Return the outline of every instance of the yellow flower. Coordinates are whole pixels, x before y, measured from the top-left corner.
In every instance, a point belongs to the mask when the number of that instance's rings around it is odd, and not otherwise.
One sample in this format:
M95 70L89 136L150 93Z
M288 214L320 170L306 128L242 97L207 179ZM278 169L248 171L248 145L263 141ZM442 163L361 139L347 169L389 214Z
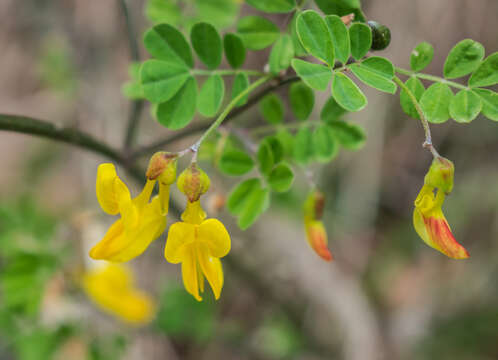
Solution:
M451 192L453 185L453 179L454 169L452 161L442 158L436 158L433 162L425 178L425 183L422 188L415 201L415 207L413 215L413 221L415 229L418 234L426 244L448 256L455 259L464 259L469 257L469 254L465 248L457 242L452 233L449 225L442 211L442 206L445 199L445 193Z
M107 263L108 264L86 272L83 277L83 287L89 298L104 311L118 317L128 323L137 325L149 322L152 318L155 312L155 305L153 299L147 294L135 288L133 275L124 265Z
M304 205L304 223L308 242L311 247L320 257L326 261L330 261L333 259L332 255L327 246L328 242L327 234L324 226L321 220L323 213L323 208L325 199L322 193L314 189L309 195Z
M97 174L96 189L97 198L103 210L110 215L122 215L109 229L103 239L91 249L89 255L95 259L103 259L115 262L123 262L128 261L143 253L150 244L165 231L166 223L166 216L168 212L169 184L161 179L158 174L155 178L148 178L143 190L136 198L132 199L128 189L118 176L113 164L108 163L99 165ZM159 196L155 197L149 202L153 189L159 177Z
M230 237L224 225L216 219L206 219L206 214L201 207L199 198L209 187L209 177L200 169L194 163L181 174L178 180L179 189L188 197L187 207L182 216L183 222L178 222L172 225L169 230L165 250L165 259L173 264L182 263L182 276L185 288L196 300L201 301L202 297L198 294L204 292L204 278L208 281L217 300L220 296L224 281L222 267L220 259L229 253L231 245Z

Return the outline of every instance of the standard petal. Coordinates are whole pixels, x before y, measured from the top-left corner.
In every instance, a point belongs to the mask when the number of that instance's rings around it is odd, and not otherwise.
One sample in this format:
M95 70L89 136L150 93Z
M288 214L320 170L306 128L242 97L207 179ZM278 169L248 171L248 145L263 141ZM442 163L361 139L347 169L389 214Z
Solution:
M314 220L309 220L305 222L307 238L309 244L312 248L320 257L326 261L330 261L333 259L332 255L327 246L328 243L327 234L322 222Z
M192 243L195 239L195 227L194 225L181 222L178 222L170 226L168 233L165 249L164 255L167 261L174 264L178 263L183 261L184 255L185 245Z
M114 165L111 163L104 163L99 165L97 172L96 185L96 195L99 203L103 210L107 213L111 215L116 215L119 211L119 204L115 196L114 189L114 182L118 177Z
M209 248L210 255L214 257L219 258L226 256L229 252L231 247L231 242L230 237L225 227L221 222L216 219L209 219L204 221L199 225L198 230L198 239L201 241L206 243Z
M197 267L197 263L193 246L188 246L185 250L185 255L182 262L182 277L185 289L198 301L202 301L202 299L199 295L199 289Z
M437 244L438 248L437 249L450 258L459 259L464 259L469 257L469 254L463 246L457 242L452 233L448 223L441 211L437 214L423 219L426 225L427 231L433 244Z
M196 245L197 259L204 275L208 281L211 287L214 294L216 300L219 299L223 285L223 274L221 262L218 258L209 255L210 250L206 244L202 243L197 243Z

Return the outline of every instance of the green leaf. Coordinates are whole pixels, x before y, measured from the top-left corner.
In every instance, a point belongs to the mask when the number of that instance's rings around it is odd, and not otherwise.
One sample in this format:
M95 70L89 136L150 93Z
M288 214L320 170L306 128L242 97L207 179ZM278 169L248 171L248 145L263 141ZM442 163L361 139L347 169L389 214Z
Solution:
M410 66L412 70L417 72L420 71L430 64L433 58L434 54L434 48L430 43L426 42L420 42L412 51L410 57Z
M293 152L294 141L294 137L287 129L283 128L283 129L278 130L275 136L278 140L282 146L284 156L292 156Z
M408 95L405 90L401 89L400 96L400 103L403 110L406 114L415 119L419 119L420 117L412 101ZM425 90L423 83L416 77L411 77L404 83L415 97L418 102Z
M344 108L339 105L333 97L330 97L326 102L320 114L320 118L322 121L327 123L339 120L341 116L347 112Z
M254 161L248 154L243 151L234 149L230 149L223 152L219 162L219 167L221 171L227 175L234 176L240 176L245 174L252 170L254 166Z
M267 210L270 202L269 191L263 188L259 179L248 179L237 185L231 192L228 198L227 205L228 210L233 214L238 216L238 224L241 229L244 230L251 226L263 212Z
M186 20L204 21L212 24L218 28L226 28L233 25L238 16L241 2L230 0L183 0L181 1L175 0L181 4L187 12L193 7L195 7L196 13L196 17L192 18L190 14L186 16ZM186 25L190 25L188 22Z
M272 1L264 0L247 0L247 3L255 8L264 12L271 13L287 13L291 11L295 8L295 0L270 0Z
M224 82L221 76L216 74L213 74L207 78L202 87L200 91L199 96L197 100L197 108L199 112L203 115L207 117L211 117L215 115L218 111L222 103L224 96L225 87L224 86Z
M292 84L290 88L289 93L290 106L293 113L297 119L302 121L307 119L310 115L313 109L314 103L314 93L311 88L302 82L297 82Z
M339 16L335 15L329 15L325 17L325 21L329 29L334 49L335 56L341 63L346 64L349 58L351 50L350 45L350 41L348 29Z
M494 85L498 83L498 51L489 56L481 63L477 69L472 75L469 80L469 86L474 87L482 87Z
M194 25L191 30L191 42L194 49L202 62L210 69L215 69L220 65L222 58L222 53L223 51L221 38L217 31L211 24L202 22Z
M269 59L270 73L277 74L283 70L286 70L290 65L291 61L294 56L294 48L292 40L290 36L285 34L279 38L273 46Z
M334 136L340 144L342 146L347 149L352 150L357 150L363 147L366 140L366 136L364 130L359 126L354 124L350 124L342 121L338 121L327 124L331 128Z
M480 97L469 90L461 90L451 100L449 108L449 112L452 118L456 121L462 123L468 123L477 117L482 108L482 103Z
M279 139L275 136L267 136L261 141L267 143L270 147L272 151L273 158L274 164L277 164L283 160L284 153L284 149L282 144Z
M180 89L189 77L189 71L186 66L177 62L153 60L148 60L143 63L140 72L140 80L145 97L150 101L154 103L158 103L166 101L172 98Z
M361 23L353 23L349 29L349 33L351 49L351 53L354 59L359 60L365 56L370 49L372 44L372 35L370 27L368 25Z
M225 55L230 66L235 69L240 68L244 64L246 56L246 50L243 42L241 38L237 35L232 33L229 33L224 36L224 43Z
M292 39L295 52L295 56L301 57L306 55L306 51L303 46L301 42L297 33L297 18L299 14L299 12L295 12L292 18L290 26L291 33L291 37Z
M301 79L305 83L312 88L316 90L325 91L327 88L332 76L331 70L327 67L322 65L310 63L299 59L294 59L290 62L293 68Z
M394 67L390 61L381 57L371 57L360 63L350 65L349 67L356 77L366 84L382 91L393 94L396 92L397 88L396 84L391 80L394 75Z
M291 168L286 163L281 163L274 168L269 175L268 182L273 191L280 192L284 192L288 191L291 187L294 179L294 174Z
M315 0L316 5L326 14L334 14L340 16L349 15L347 14L354 13L355 15L355 20L365 22L366 20L361 10L360 0Z
M269 123L273 124L277 124L283 122L284 110L283 103L279 97L273 93L270 93L261 100L259 104L259 108L263 116Z
M272 150L271 145L267 142L261 142L258 149L257 156L258 163L261 173L268 175L271 171L274 165L273 151Z
M158 0L148 0L145 10L145 14L148 19L154 23L166 23L174 25L178 24L181 18L181 13L177 3L172 1Z
M420 105L428 121L434 123L442 123L448 120L450 116L449 111L449 105L453 96L451 89L445 83L434 83L422 94L420 101Z
M186 126L193 119L196 110L197 84L195 78L189 77L182 88L177 93L174 97L169 100L158 105L156 114L158 122L169 129L174 130L180 129Z
M307 126L302 126L297 133L294 142L294 149L293 153L295 161L299 164L304 165L308 164L312 159L314 155L314 150L312 134L310 130Z
M325 124L324 124L317 127L313 133L314 153L317 160L325 163L331 160L337 155L339 147L338 146L338 142L335 138L331 127Z
M142 87L140 83L140 69L141 63L131 63L128 68L128 72L131 80L122 85L122 92L124 96L130 99L143 99L144 97L143 91Z
M249 79L249 78L246 73L238 73L235 77L233 82L232 89L232 99L236 98L239 94L248 88L250 84ZM242 98L237 104L236 106L241 106L245 104L247 102L248 98L248 94Z
M239 21L237 25L237 30L238 34L242 39L246 47L252 50L260 50L269 46L278 39L280 32L279 28L269 20L258 16L246 16Z
M339 105L345 109L349 111L358 111L364 108L367 104L367 100L365 96L354 82L348 77L340 72L335 72L332 83L332 95Z
M482 104L482 114L489 119L494 121L498 121L498 93L495 92L488 89L481 89L477 88L472 91L477 94L481 98Z
M450 79L464 76L474 71L479 65L484 56L484 47L479 43L470 39L466 39L461 41L452 48L445 62L443 70L444 77Z
M306 10L299 15L297 19L297 32L303 46L311 55L332 66L334 65L334 49L330 33L324 19L316 12L312 10Z
M182 33L172 26L167 24L160 24L147 31L144 36L144 46L151 55L161 60L172 62L174 61L181 62L192 68L194 64L191 49Z

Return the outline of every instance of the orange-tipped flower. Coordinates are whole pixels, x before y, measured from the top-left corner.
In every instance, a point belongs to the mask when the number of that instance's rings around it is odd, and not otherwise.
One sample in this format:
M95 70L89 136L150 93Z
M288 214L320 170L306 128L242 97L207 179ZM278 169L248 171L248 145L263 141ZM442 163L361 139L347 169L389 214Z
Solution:
M309 195L304 205L304 220L306 233L308 242L311 247L320 257L326 261L330 261L333 259L332 255L327 246L328 242L327 234L324 226L321 220L323 214L324 200L325 202L324 196L321 192L314 190Z
M457 242L452 233L449 225L442 211L442 207L446 194L452 190L454 169L452 161L442 158L435 158L425 178L425 183L415 201L415 207L413 215L413 219L415 230L425 243L449 257L456 259L464 259L469 257L469 254L463 246Z

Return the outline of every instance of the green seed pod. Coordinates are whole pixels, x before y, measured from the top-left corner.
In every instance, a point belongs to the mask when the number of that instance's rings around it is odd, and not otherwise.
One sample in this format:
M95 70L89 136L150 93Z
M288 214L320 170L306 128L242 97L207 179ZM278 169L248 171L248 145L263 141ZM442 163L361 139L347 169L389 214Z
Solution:
M388 47L390 43L391 39L391 34L389 28L375 21L368 21L368 25L369 25L372 31L372 43L371 50L382 50Z

